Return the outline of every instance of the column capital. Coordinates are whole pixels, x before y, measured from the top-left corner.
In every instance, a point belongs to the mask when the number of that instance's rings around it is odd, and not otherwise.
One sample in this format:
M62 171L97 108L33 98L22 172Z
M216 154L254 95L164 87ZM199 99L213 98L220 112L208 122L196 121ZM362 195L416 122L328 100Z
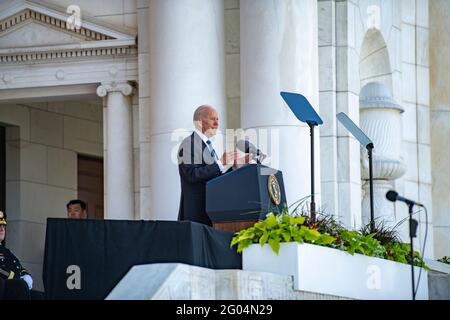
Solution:
M128 96L133 94L133 87L127 82L111 82L107 83L103 83L97 88L96 92L99 97L105 97L108 93L113 92L121 92L124 96Z

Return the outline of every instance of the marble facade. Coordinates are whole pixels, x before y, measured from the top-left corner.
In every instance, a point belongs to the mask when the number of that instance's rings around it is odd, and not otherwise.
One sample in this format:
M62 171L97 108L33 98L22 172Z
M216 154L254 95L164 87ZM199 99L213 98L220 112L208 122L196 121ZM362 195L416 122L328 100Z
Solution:
M450 52L449 2L445 0L324 0L278 1L258 0L173 0L113 0L61 0L32 1L20 0L0 0L0 122L7 127L7 211L17 235L9 243L40 279L46 217L63 217L65 201L76 196L76 153L103 157L105 162L105 218L174 220L177 216L180 187L177 167L169 158L180 138L191 130L191 114L200 103L214 104L221 116L220 128L276 130L279 160L274 164L284 171L288 200L292 202L309 194L309 131L294 119L278 95L279 91L296 91L306 95L324 120L316 135L316 189L319 209L335 216L348 227L359 227L367 214L364 157L359 144L336 119L336 113L344 112L360 126L366 117L360 103L360 91L366 84L381 82L404 113L397 115L396 157L404 166L404 174L389 179L383 190L392 187L402 195L425 204L428 209L428 225L422 212L417 215L421 224L414 248L421 249L427 227L428 231L425 255L431 258L449 257L450 224L449 203L450 160L443 146L450 131L449 64L446 58ZM81 29L68 29L68 6L75 4L81 9ZM389 213L397 223L408 216L407 206L396 202ZM404 240L408 241L407 222L400 227ZM377 117L384 117L376 110L372 110ZM121 207L114 213L109 207Z

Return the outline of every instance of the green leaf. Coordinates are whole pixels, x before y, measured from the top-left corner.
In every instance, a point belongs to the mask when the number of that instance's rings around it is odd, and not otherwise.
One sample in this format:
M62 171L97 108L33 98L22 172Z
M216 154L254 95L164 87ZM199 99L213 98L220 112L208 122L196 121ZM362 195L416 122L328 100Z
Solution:
M315 241L319 239L321 234L316 230L312 229L307 229L304 236L306 240L311 241Z
M239 237L239 241L247 240L248 239L252 239L255 235L255 233L251 231L249 231L243 234L243 235Z
M284 230L283 232L282 230L282 236L284 240L284 242L289 242L291 238L291 234L288 230Z
M272 212L267 218L265 221L265 224L267 228L272 228L278 225L278 221L277 221L275 216Z
M255 223L254 228L260 230L264 230L262 231L266 230L266 226L265 221L260 221L262 222Z
M304 223L305 219L305 217L303 216L298 216L296 217L290 217L290 219L289 223L291 224L295 224L302 225Z
M318 240L320 244L325 245L327 245L333 243L336 239L336 238L326 234L322 234L320 237L320 239Z
M296 230L300 229L298 227L294 226L289 226L289 231L292 237L293 237L296 231Z
M305 234L308 229L309 231L309 228L305 226L300 226L300 229L299 229L302 234L304 235Z
M269 233L269 238L275 238L280 239L281 235L281 231L283 230L277 229L272 229L268 231Z
M349 254L354 255L355 251L355 249L353 248L349 248L347 251Z
M286 225L290 224L290 217L288 215L284 214L281 215L281 220L282 224L286 224Z
M268 241L270 246L274 252L278 255L280 244L279 240L274 239L270 238Z
M241 253L243 249L244 249L252 244L252 241L247 239L248 240L246 240L239 242L237 252L240 253Z
M295 228L291 229L291 234L293 239L297 242L302 243L304 242L303 235L303 231L299 228Z
M395 261L407 264L408 262L405 256L403 255L394 255L394 261Z
M239 240L238 236L234 236L232 239L230 246L231 247L232 247L238 243L239 241Z
M269 235L267 231L265 229L263 234L259 240L259 244L262 246L266 243L267 243L267 242Z

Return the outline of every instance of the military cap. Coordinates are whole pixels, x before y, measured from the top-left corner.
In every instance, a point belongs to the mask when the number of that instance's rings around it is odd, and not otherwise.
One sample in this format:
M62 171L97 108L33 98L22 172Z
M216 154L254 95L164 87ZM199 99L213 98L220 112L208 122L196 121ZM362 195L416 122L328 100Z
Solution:
M6 214L5 216L4 212L0 211L0 225L7 225L6 218Z

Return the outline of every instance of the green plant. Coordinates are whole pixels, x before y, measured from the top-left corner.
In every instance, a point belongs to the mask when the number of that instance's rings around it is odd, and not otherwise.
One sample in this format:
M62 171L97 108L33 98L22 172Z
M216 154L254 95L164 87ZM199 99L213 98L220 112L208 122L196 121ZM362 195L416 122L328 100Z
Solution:
M345 228L338 222L336 220L333 216L324 214L321 212L316 212L316 218L313 222L309 216L302 214L302 216L305 216L305 220L304 225L317 230L322 233L325 233L333 236L334 237L339 237L340 232Z
M376 239L383 245L391 243L400 243L400 238L398 233L397 228L403 221L402 221L393 227L390 226L383 221L378 221L375 219L374 231L371 230L370 223L365 225L360 229L360 233L365 236L366 236L372 233L374 234L374 239Z
M284 213L275 216L272 212L265 220L257 223L252 227L240 231L232 238L231 246L237 245L237 251L240 252L245 248L254 243L258 243L262 246L267 243L268 243L272 250L278 254L280 242L291 242L295 241L301 243L305 242L320 245L329 245L337 239L327 234L322 234L317 230L303 225L305 218L304 216L290 216Z
M410 256L410 252L411 252L409 243L389 243L385 245L386 251L385 259L386 259L398 262L410 264L411 259ZM413 262L415 266L423 267L426 269L428 269L419 252L415 250L414 253L414 262Z
M446 256L443 257L437 260L438 261L446 264L450 264L450 257Z
M410 244L406 243L389 243L385 245L386 251L385 259L386 259L403 263L408 263L408 259L406 258L410 253Z
M410 263L410 245L407 243L401 243L395 229L398 225L392 228L384 224L377 224L374 233L369 233L366 225L360 231L347 230L332 217L321 214L317 217L315 221L311 221L308 214L307 216L303 210L300 214L296 206L294 215L288 214L289 208L285 207L282 212L277 215L270 213L265 220L258 222L252 227L242 230L235 234L231 242L231 247L237 245L237 252L240 253L244 249L252 244L258 243L262 246L268 244L277 255L279 251L280 243L287 242L309 243L324 246L330 247L349 252L351 254L359 253L364 255L382 258L403 263ZM418 251L414 251L414 265L428 269Z
M379 257L384 258L386 250L377 239L374 239L375 234L362 235L356 231L346 230L342 230L340 233L340 245L339 249L347 251L351 254L358 253L369 256Z

